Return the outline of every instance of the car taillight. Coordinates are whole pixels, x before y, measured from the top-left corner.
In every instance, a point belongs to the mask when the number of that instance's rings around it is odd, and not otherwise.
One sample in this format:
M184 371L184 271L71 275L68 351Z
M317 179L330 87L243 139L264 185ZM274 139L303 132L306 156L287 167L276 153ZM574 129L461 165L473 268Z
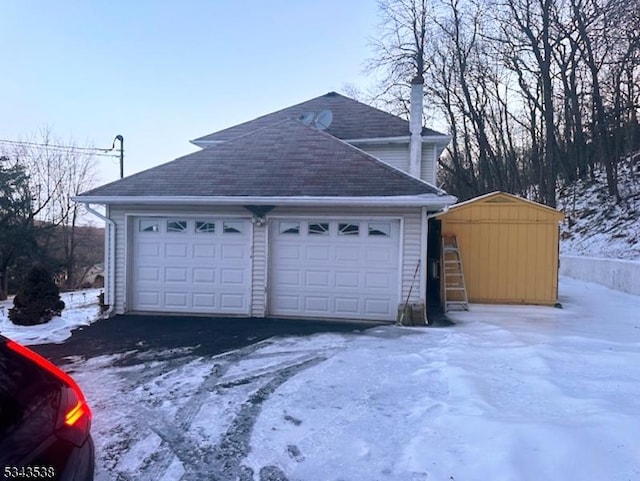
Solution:
M89 433L91 418L91 412L82 392L76 382L65 372L46 359L29 349L13 341L9 341L5 344L8 348L33 362L50 373L65 384L68 387L62 391L60 401L60 420L55 434L79 446L84 442Z
M67 426L71 426L75 425L82 416L86 414L85 404L81 401L78 401L74 407L65 414L65 419L64 421Z

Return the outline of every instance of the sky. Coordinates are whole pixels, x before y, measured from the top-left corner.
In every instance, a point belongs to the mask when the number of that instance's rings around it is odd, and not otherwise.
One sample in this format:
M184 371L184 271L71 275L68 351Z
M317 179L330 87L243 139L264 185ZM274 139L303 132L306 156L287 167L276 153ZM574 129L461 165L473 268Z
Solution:
M347 83L366 90L373 81L364 71L364 64L371 55L370 41L379 18L375 0L209 0L63 1L0 0L0 41L4 71L0 78L0 96L3 114L0 118L0 140L37 140L37 132L47 128L61 143L110 148L116 135L124 135L125 176L197 150L189 141L204 135L335 90L342 91ZM119 178L118 159L97 157L102 183Z

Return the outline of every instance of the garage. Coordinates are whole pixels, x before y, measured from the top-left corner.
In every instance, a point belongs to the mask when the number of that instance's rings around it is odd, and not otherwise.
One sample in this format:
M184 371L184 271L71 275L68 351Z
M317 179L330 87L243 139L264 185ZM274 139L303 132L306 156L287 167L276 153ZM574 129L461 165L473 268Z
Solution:
M133 255L131 259L132 275L132 288L130 294L132 310L146 312L197 313L215 314L249 314L251 278L250 248L251 244L251 222L245 219L231 218L135 217L132 226Z
M396 219L351 219L341 220L319 219L273 219L269 227L270 233L268 297L270 315L330 318L384 320L395 320L400 297L400 221Z

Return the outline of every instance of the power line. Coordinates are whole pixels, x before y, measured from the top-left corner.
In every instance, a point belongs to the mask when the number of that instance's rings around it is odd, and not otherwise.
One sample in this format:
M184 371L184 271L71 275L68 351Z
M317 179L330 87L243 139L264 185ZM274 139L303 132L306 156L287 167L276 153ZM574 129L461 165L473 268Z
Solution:
M12 140L0 139L0 143L23 146L32 146L36 147L57 149L70 150L74 150L89 151L94 153L99 152L104 153L111 152L114 148L108 149L102 148L70 146L42 143L22 141L16 141Z
M89 153L93 156L105 157L117 159L119 156L119 154L97 153Z
M63 151L69 153L75 151L86 152L88 155L115 158L120 158L120 178L123 178L124 174L124 143L122 135L117 135L114 140L113 146L109 149L104 148L86 147L81 147L69 145L62 145L24 141L6 140L8 139L0 139L0 145L4 144L27 147L34 147L45 150ZM120 143L119 154L112 153L115 149L115 143L117 139Z
M98 157L104 157L114 159L116 159L120 156L117 154L99 153L95 153L87 152L86 154L91 156ZM54 149L54 151L60 153L65 152L66 151L57 150ZM8 155L3 153L3 157L6 157L8 161L9 159L10 158L6 156Z

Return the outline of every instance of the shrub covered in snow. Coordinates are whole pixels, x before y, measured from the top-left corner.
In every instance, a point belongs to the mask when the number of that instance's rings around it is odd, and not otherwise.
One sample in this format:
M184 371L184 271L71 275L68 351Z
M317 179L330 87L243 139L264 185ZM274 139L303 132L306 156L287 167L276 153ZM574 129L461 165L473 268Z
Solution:
M28 273L23 285L14 298L14 307L9 310L9 318L14 324L23 325L33 325L46 323L51 320L53 316L59 316L65 307L65 303L61 300L58 287L55 283L51 274L46 268L39 266L34 266Z

